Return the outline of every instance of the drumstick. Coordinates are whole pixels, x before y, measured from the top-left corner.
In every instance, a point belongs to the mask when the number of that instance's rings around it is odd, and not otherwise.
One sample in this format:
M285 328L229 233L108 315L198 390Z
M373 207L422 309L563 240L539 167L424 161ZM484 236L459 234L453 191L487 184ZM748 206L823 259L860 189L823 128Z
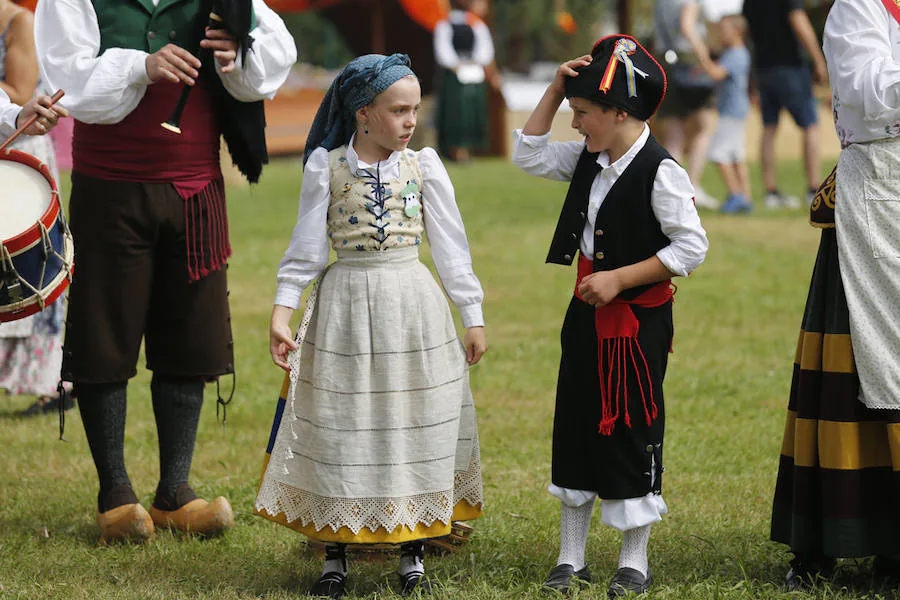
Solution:
M0 152L2 152L13 142L27 129L37 121L40 116L38 113L35 113L9 137L0 146ZM55 104L64 96L65 92L62 90L58 90L51 98L51 107Z

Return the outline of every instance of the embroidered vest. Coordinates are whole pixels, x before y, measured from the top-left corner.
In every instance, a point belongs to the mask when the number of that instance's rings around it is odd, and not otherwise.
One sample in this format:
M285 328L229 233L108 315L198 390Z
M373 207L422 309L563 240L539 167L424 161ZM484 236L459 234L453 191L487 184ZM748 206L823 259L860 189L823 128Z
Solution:
M329 152L331 198L327 216L328 235L335 250L375 251L420 245L424 229L422 193L423 178L418 161L418 153L411 150L403 150L399 159L400 177L394 180L380 180L380 173L373 169L360 176L351 173L346 157L347 146L343 146Z

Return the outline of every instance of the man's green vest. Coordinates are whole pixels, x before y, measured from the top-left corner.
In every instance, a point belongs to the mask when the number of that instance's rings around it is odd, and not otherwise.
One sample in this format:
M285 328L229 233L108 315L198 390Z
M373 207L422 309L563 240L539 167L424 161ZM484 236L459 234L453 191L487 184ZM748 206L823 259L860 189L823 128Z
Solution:
M152 0L91 0L97 15L101 38L100 54L111 48L119 48L140 50L150 53L156 52L171 42L196 55L208 18L209 2L204 0L160 0L158 6L154 8Z
M212 0L160 0L155 8L152 0L91 0L97 16L100 33L100 54L111 48L131 49L154 53L170 43L180 46L196 56L208 22ZM213 82L217 113L224 137L235 163L251 182L258 180L262 165L268 161L265 140L265 116L262 102L242 103L233 98L224 90L214 69L214 59L207 59L203 65L203 74ZM255 16L251 12L251 30L255 25Z

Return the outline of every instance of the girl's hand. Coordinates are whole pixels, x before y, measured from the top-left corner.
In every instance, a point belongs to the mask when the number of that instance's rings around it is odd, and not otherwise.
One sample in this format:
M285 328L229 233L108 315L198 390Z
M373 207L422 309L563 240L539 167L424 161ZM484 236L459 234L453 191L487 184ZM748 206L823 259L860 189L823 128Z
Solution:
M578 292L584 301L598 308L607 304L613 300L622 290L622 285L616 271L599 271L584 277L578 288Z
M466 350L466 356L467 362L470 366L477 364L488 348L484 332L484 326L466 328L464 339L464 346Z
M562 64L558 69L551 86L560 94L565 94L565 81L567 77L576 77L580 74L574 68L588 66L592 62L592 58L589 54L570 60Z
M274 363L285 371L290 372L290 368L287 362L288 355L291 351L296 350L298 346L293 340L293 335L290 326L290 321L293 311L291 308L279 305L274 305L270 323L270 352Z

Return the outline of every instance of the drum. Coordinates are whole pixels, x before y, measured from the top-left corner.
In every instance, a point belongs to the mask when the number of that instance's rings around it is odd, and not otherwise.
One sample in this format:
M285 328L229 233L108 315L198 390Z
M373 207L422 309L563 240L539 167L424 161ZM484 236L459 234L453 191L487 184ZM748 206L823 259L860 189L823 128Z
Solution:
M74 265L74 244L60 204L57 185L47 167L31 155L13 150L0 153L0 270L0 322L17 320L39 312L56 300L68 286L72 278Z

